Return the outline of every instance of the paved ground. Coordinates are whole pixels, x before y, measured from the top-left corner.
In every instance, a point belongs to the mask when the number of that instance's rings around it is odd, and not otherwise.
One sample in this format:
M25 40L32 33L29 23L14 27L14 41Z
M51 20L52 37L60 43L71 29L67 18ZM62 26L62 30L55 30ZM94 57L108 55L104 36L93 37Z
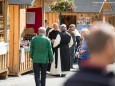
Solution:
M31 72L26 74L25 74L19 77L10 77L9 75L9 78L5 80L0 80L0 86L35 86L34 77L34 76L33 72ZM73 75L77 70L78 69L76 65L75 67L76 69L71 70L71 72L67 75L64 77L60 77L52 76L48 74L47 75L46 86L63 86L63 84L67 79L69 77Z
M26 74L25 74L19 77L9 77L8 79L4 80L0 80L0 86L35 86L33 73L31 72ZM66 77L55 77L48 74L47 75L46 86L63 86L63 84L67 79L68 78L74 74L77 70L78 69L74 70L76 69L72 70L71 71ZM114 71L115 73L115 64L111 65L108 66L109 71ZM77 66L74 67L77 68Z

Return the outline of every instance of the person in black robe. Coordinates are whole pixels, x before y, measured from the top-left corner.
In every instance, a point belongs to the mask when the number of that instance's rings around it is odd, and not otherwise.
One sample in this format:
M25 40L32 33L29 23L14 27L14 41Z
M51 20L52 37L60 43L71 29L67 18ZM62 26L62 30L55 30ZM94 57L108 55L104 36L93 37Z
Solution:
M106 66L110 64L114 63L115 59L115 33L113 29L113 26L110 25L105 23L99 23L97 24L96 22L95 26L92 25L90 34L87 37L86 42L87 40L87 45L89 49L90 53L90 57L86 60L81 62L81 69L75 74L67 80L64 84L64 86L115 86L115 77L113 73L108 71L107 72Z
M48 37L49 37L51 41L55 40L57 35L60 33L59 30L59 26L56 22L55 24L54 22L53 27L49 32ZM53 46L53 42L52 45L53 54L56 53L57 54L57 49L56 46L54 49ZM48 69L46 70L50 71L51 63L48 64ZM57 61L57 55L56 56L55 55L56 62L54 63L58 64L56 63Z
M57 57L57 61L55 58L54 60L52 64L51 63L51 67L50 74L53 75L58 75L62 76L68 74L68 73L70 70L70 60L69 47L71 47L73 44L73 40L71 36L66 30L66 25L64 24L63 23L60 27L60 32L61 30L60 34L58 34L56 38L53 42L53 47L56 48L57 48L57 53L54 53L54 56Z

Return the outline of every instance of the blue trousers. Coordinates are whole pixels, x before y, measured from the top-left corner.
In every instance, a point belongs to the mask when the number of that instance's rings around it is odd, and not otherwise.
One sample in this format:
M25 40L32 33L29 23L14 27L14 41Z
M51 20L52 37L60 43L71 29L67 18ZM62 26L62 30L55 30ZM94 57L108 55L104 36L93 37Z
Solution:
M47 64L35 63L33 63L34 74L36 86L41 86L45 86L46 80L46 74L47 68ZM40 72L41 70L41 74ZM41 76L41 80L40 78ZM42 85L40 85L40 84L41 84Z

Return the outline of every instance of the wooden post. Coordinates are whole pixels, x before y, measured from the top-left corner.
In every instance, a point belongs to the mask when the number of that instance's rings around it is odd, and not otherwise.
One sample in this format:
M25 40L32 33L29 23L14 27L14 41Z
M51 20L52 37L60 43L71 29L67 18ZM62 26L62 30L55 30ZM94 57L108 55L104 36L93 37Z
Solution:
M103 13L103 22L109 22L108 15L104 15Z
M20 21L19 16L20 16L19 11L19 6L17 5L10 5L10 65L9 69L10 75L14 74L12 75L18 75L19 71L19 56L20 58L19 53L19 46L20 32L19 34L20 30L19 24L20 26L19 22L20 24L19 19Z
M8 4L8 1L6 0L4 2L4 38L6 43L7 41L7 12L8 6L7 8Z
M107 21L105 19L105 15L103 15L103 22Z
M45 0L42 0L42 26L44 26L45 16Z

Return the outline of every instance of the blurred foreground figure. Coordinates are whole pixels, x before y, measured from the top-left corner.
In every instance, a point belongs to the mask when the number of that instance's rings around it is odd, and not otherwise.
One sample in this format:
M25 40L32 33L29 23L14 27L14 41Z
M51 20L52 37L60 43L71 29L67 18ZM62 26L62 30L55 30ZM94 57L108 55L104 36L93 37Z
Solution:
M87 41L87 45L89 49L91 55L90 56L84 63L82 66L81 70L78 71L75 75L68 79L66 83L65 82L64 86L115 86L114 82L113 84L114 78L114 74L112 73L108 73L106 69L106 66L109 64L113 63L115 58L115 37L113 29L113 27L107 23L98 22L98 23L93 24L91 28L91 32L88 36L86 40Z

